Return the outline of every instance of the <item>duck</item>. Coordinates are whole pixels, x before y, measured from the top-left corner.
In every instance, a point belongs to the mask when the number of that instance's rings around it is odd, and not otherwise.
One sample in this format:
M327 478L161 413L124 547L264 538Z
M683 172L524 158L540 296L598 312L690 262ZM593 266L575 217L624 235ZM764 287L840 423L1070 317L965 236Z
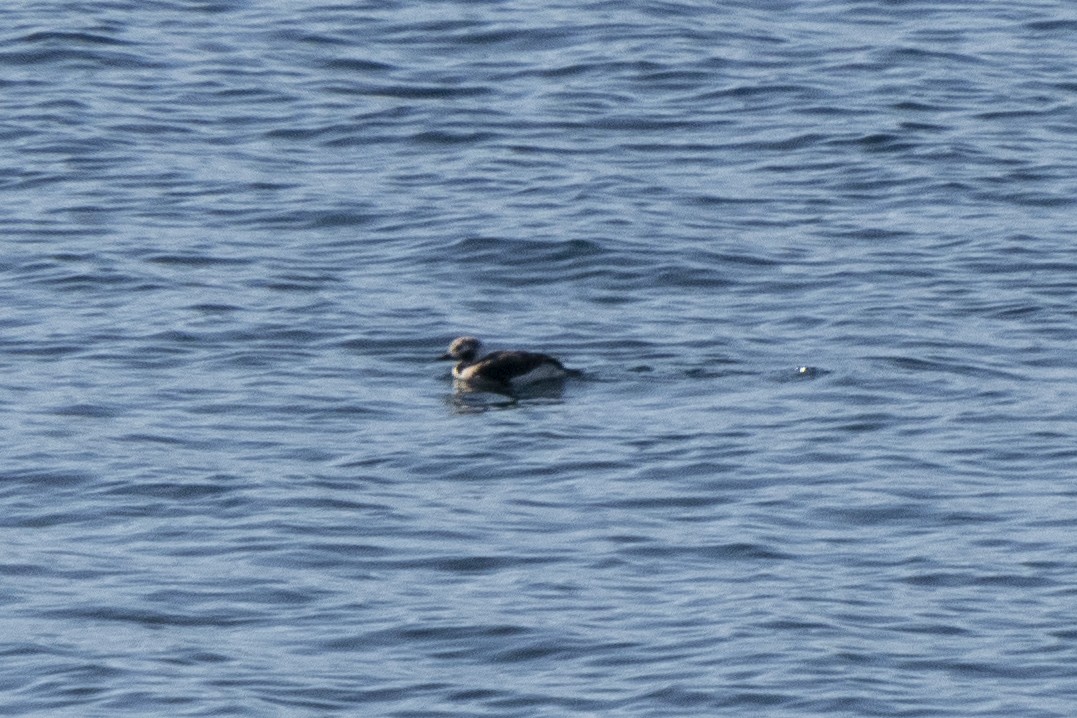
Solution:
M462 336L453 340L441 360L457 360L451 375L462 383L485 384L508 388L565 378L570 372L559 360L546 354L518 350L490 352L480 357L481 341L474 336Z

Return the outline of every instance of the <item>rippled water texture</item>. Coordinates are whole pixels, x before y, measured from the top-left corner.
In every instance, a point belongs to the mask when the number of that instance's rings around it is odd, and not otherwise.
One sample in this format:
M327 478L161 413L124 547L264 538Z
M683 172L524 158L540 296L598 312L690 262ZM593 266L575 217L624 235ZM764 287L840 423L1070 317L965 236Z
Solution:
M1063 0L735 2L350 2L341 4L92 0L7 4L0 11L0 301L0 708L5 716L1023 716L1077 716L1077 205L1077 7ZM582 376L517 395L455 390L438 355L459 334L557 355Z

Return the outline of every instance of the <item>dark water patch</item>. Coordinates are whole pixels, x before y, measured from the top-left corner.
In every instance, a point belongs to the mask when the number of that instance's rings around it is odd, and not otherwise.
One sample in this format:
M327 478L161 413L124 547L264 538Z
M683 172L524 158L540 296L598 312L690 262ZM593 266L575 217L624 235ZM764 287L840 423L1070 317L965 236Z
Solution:
M828 139L825 144L835 147L852 146L868 152L904 152L916 148L917 144L911 141L907 135L895 133L878 132L852 137L847 137ZM861 181L861 185L867 184Z
M162 63L154 62L142 56L124 52L67 48L43 48L34 50L19 50L0 52L0 66L6 65L14 67L31 66L55 66L61 68L78 69L145 70L165 67Z
M455 574L487 574L532 565L554 563L559 559L554 557L517 556L455 556L433 557L386 562L398 568L410 568Z
M1009 252L1006 257L996 257L989 260L977 259L968 263L969 268L986 275L1024 275L1030 277L1045 274L1059 273L1064 276L1072 276L1077 270L1077 262L1055 260L1035 261L1019 258L1018 252Z
M59 416L89 418L114 418L123 414L123 410L119 407L115 405L88 403L76 403L59 406L52 409L50 413Z
M975 115L976 119L989 120L1024 120L1045 118L1066 113L1067 109L1061 105L1057 107L1044 108L1001 109L984 112Z
M659 268L651 273L649 279L661 286L690 288L714 290L726 288L736 284L733 280L712 269L686 266L681 265L665 268Z
M408 138L410 142L433 145L448 146L463 144L467 145L484 143L499 139L500 135L490 132L459 132L437 131L425 131Z
M481 701L508 696L506 692L490 689L462 689L464 690L450 691L446 696L448 700L455 702L466 702Z
M239 101L252 106L289 104L296 99L292 96L283 94L263 86L244 86L242 87L226 87L212 92L202 101L216 103L231 107ZM235 128L258 127L264 122L265 118L259 115L246 115L227 119L227 125ZM237 137L230 133L213 136L205 136L205 142L209 145L237 145L244 135ZM196 123L196 127L205 130Z
M3 353L16 356L27 356L58 360L70 355L84 352L87 348L82 345L70 344L62 342L43 340L0 340L0 345L3 349Z
M884 227L859 227L848 229L838 230L833 233L833 236L848 239L853 239L882 242L914 239L915 235L908 231Z
M334 58L325 62L324 67L330 70L339 70L367 74L374 74L387 73L398 69L395 65L373 60L361 58ZM332 43L337 41L330 40Z
M892 524L919 523L929 519L933 522L935 518L932 511L928 508L916 503L886 504L874 506L864 506L854 507L834 506L824 507L819 510L820 515L829 521L860 526L873 526L881 524Z
M987 523L998 523L1006 520L1003 516L984 512L978 513L964 511L943 512L939 516L940 523L948 525L971 525ZM941 467L935 466L936 469Z
M735 542L735 543L688 546L675 546L651 543L619 549L619 553L625 556L645 558L663 558L675 561L760 561L781 561L796 558L791 554L785 553L760 544Z
M218 480L211 482L159 482L137 481L112 487L103 493L108 496L123 497L140 497L158 499L170 501L197 501L203 499L216 498L236 491L239 487Z
M570 30L563 26L539 27L532 26L525 29L510 29L504 28L473 31L457 36L455 41L465 45L478 45L503 46L507 49L518 50L529 50L536 49L546 51L573 43L577 30Z
M133 44L119 38L94 33L80 32L48 31L39 31L30 33L24 36L9 40L13 42L35 43L68 45L87 45L120 46Z
M680 132L698 130L705 130L713 128L709 123L703 123L681 119L652 119L635 116L609 116L596 119L587 124L585 128L607 131L649 134L653 132Z
M905 625L900 626L896 630L905 633L940 636L961 636L968 635L972 632L963 627L950 624L934 623L923 623L925 624Z
M356 125L350 124L335 124L313 127L279 127L268 130L264 133L264 137L269 140L281 140L304 141L323 138L339 138L349 136L357 130Z
M300 187L298 183L290 182L253 181L243 186L247 189L256 192L277 192L294 189Z
M407 686L396 689L356 689L350 690L334 688L312 689L304 688L288 683L278 683L264 687L265 703L271 706L317 712L321 712L338 710L343 706L365 705L369 703L383 703L389 701L404 701L412 694ZM221 687L234 688L229 683Z
M764 83L756 85L736 85L718 90L709 91L700 95L696 100L705 100L731 98L740 99L750 99L760 96L770 98L793 95L806 99L810 99L818 96L815 89L805 85L773 84Z
M325 593L317 591L295 591L275 589L265 585L258 585L250 588L238 589L233 591L213 590L198 590L167 588L149 592L141 598L148 603L171 605L182 605L191 608L198 606L210 606L218 605L228 599L237 599L242 602L272 606L304 606L316 601Z
M387 503L374 503L342 498L310 498L296 500L295 505L317 510L333 510L353 512L363 511L376 512L387 512L391 509ZM358 548L350 544L335 547L348 552L354 552L361 549L364 553L373 550L382 551L377 547L362 546Z
M600 258L608 254L600 242L592 240L577 239L556 241L530 240L495 237L471 237L457 242L451 247L449 254L479 268L492 265L521 268L530 271L540 268L559 268L579 272L595 265Z
M174 329L170 329L146 335L141 338L147 343L159 347L169 345L194 346L202 343L202 336L192 332Z
M524 77L534 75L548 79L566 79L594 73L602 68L601 63L583 62L577 62L564 65L552 66L538 66L531 69L523 69L515 71L509 78Z
M492 88L459 84L446 85L399 85L372 87L367 87L360 90L360 94L375 97L385 97L399 99L420 100L460 99L481 97L492 93Z
M198 252L190 253L165 253L148 255L144 260L150 263L165 266L189 267L193 268L220 266L243 266L252 263L249 258L215 256L210 254Z
M747 151L780 152L789 152L796 151L819 144L836 144L836 140L828 140L825 135L814 133L805 133L796 136L772 140L756 140L743 143L737 148Z
M113 125L106 128L107 131L128 135L144 135L155 138L170 134L186 136L196 135L194 130L181 125L150 121L144 122L126 122Z
M727 497L707 495L684 496L676 495L657 497L645 497L603 502L602 505L610 508L635 509L655 509L659 510L683 508L708 508L727 504L732 501Z
M692 199L692 201L702 206L719 206L749 204L753 204L759 201L759 198L737 197L732 197L712 195L701 195Z
M260 229L293 229L297 230L308 229L330 229L356 227L368 225L378 217L367 212L338 210L334 209L314 210L305 209L265 215L251 221L250 224Z
M491 656L491 661L495 663L514 663L536 661L557 657L564 660L585 661L589 664L604 665L607 658L620 656L640 649L639 644L630 641L598 642L584 638L560 636L536 641L528 640L512 640L514 645Z
M175 612L164 612L122 607L89 605L69 608L42 610L41 615L56 619L85 621L91 624L100 623L131 623L153 628L174 627L200 627L227 628L251 625L261 620L257 615L232 608L224 612L208 612L201 614L194 612L181 613Z
M899 128L904 131L928 133L942 133L952 131L953 127L946 125L933 123L905 121L900 123Z
M85 470L46 468L7 470L0 472L0 490L9 490L15 485L20 485L40 491L49 491L87 485L93 482L96 478L94 474Z
M158 288L159 284L147 280L143 277L106 268L101 268L94 271L86 271L58 270L49 272L47 276L28 277L28 281L71 291L99 291L105 288L114 289L122 286L131 291L146 291Z
M1026 378L1014 372L993 367L988 367L965 361L958 361L939 358L889 357L874 357L874 359L885 362L899 369L916 372L950 374L991 379L1003 379L1011 381L1022 381Z
M761 627L768 630L785 631L789 631L794 633L811 632L831 632L837 630L834 624L806 619L796 619L783 618L765 622Z
M1069 195L1051 195L1034 192L979 192L975 197L980 200L990 202L1000 202L1020 206L1046 208L1067 207L1077 203L1077 199Z
M217 652L198 650L193 650L177 654L162 657L159 659L162 663L183 666L216 665L231 663L235 661L233 657Z
M732 370L728 367L733 363L719 359L703 367L698 367L687 369L683 371L683 376L690 379L708 380L726 377L743 373L742 371ZM724 364L728 365L723 367Z
M834 429L840 432L855 433L867 433L885 430L892 428L894 422L892 414L886 413L870 413L851 417L849 420L835 426Z
M225 315L240 311L242 311L243 307L225 303L217 303L208 302L191 305L188 309L208 315Z
M1024 24L1024 27L1035 32L1053 34L1073 31L1077 31L1077 20L1071 19L1053 19L1047 20L1030 21Z
M1008 574L993 574L989 575L976 577L973 583L980 586L994 586L1023 589L1048 587L1058 585L1056 581L1041 576Z
M356 636L331 639L322 644L325 650L334 651L359 651L381 646L406 645L417 642L423 644L460 643L474 647L478 652L480 643L499 643L509 639L530 634L532 630L522 625L510 624L485 624L471 625L461 624L459 625L420 625L378 630Z
M725 252L709 250L692 256L694 260L708 264L725 264L764 268L781 266L782 262L763 255L762 253L733 252Z
M51 570L44 566L35 564L5 563L0 563L0 575L16 577L29 576L39 576L51 574ZM0 650L0 655L4 655L6 651Z
M976 575L966 572L934 571L909 575L903 578L903 582L915 585L923 586L952 588L974 586L977 581Z
M292 292L301 293L316 292L337 281L334 277L326 275L294 274L289 273L269 279L248 280L246 283L249 287L266 289L278 292Z
M688 709L695 710L721 707L722 697L718 692L695 689L676 684L672 684L665 687L645 693L637 697L636 700L647 703L655 703L680 709Z
M191 441L185 438L160 434L142 433L130 433L117 437L118 441L140 444L144 443L178 447L192 445Z
M893 103L891 106L893 110L903 111L933 113L937 113L945 110L946 108L940 105L935 105L921 101L911 100L904 100Z
M968 65L982 65L990 62L987 58L972 54L930 50L920 47L907 47L902 47L879 50L873 53L879 57L881 62L892 67L899 67L904 65L915 66L930 65L934 63L945 63L945 67Z

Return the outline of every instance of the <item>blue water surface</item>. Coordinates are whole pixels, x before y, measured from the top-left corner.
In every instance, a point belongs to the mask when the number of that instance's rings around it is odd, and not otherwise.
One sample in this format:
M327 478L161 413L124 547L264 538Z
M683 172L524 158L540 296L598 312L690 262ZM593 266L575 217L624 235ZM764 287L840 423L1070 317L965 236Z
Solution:
M363 0L346 3L91 0L7 4L0 12L0 422L0 708L5 716L927 716L1072 717L1077 709L1077 5L1059 0L917 0L513 2ZM517 396L455 388L437 356L459 334L556 355L582 375Z

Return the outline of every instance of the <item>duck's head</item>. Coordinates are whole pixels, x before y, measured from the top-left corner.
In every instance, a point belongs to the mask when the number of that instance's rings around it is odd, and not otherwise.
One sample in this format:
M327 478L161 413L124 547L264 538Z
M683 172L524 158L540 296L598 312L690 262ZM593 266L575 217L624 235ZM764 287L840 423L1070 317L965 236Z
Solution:
M449 346L447 353L439 358L445 360L453 359L460 361L472 361L477 357L481 344L480 340L471 336L465 336L454 339Z

